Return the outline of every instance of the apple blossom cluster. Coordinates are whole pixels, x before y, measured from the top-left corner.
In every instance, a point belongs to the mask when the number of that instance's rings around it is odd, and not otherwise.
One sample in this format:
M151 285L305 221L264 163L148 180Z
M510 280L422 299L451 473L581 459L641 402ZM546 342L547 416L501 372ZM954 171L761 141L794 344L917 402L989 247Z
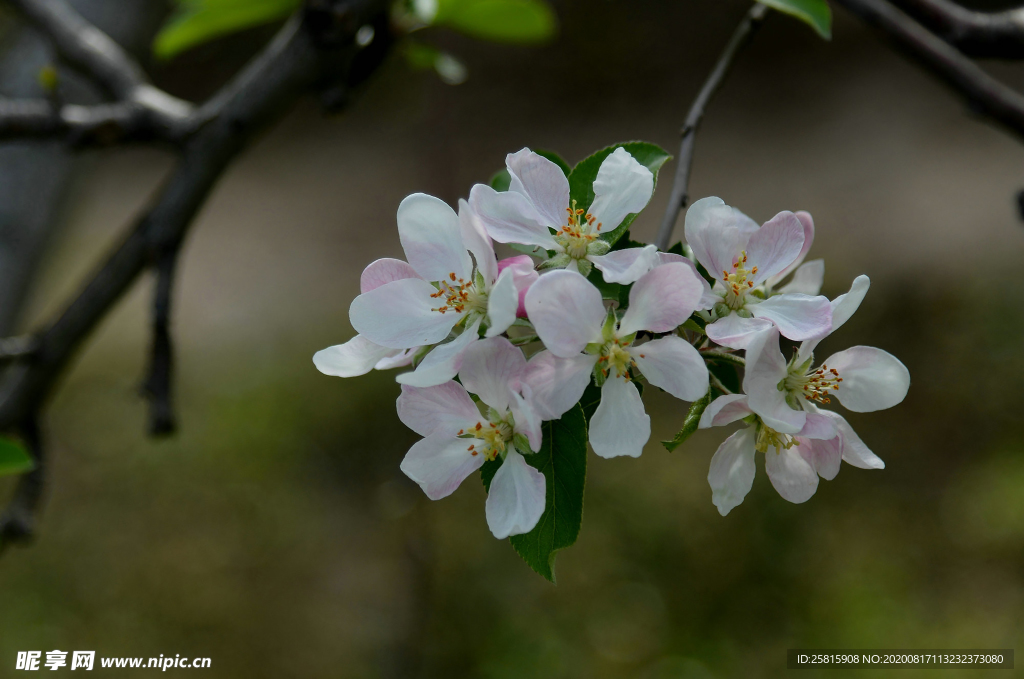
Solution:
M653 145L630 143L603 150L570 170L562 163L526 149L507 156L505 182L475 185L456 211L441 200L421 193L408 196L398 208L397 225L406 260L382 259L369 264L361 276L361 294L351 303L350 320L359 335L313 356L322 373L349 378L375 369L412 368L399 374L398 416L422 438L410 449L400 467L432 500L445 497L486 464L486 523L497 538L554 530L541 517L553 514L559 473L567 473L553 431L570 413L586 426L578 434L599 457L640 456L652 433L642 398L642 382L692 404L686 419L691 429L742 423L713 454L708 477L714 504L723 516L740 503L753 485L756 453L763 453L768 477L783 498L799 504L812 496L820 478L834 479L842 462L870 470L884 466L831 406L835 400L854 413L896 406L909 390L909 372L898 359L877 348L857 346L817 361L816 344L841 327L858 308L870 285L866 276L857 277L849 292L831 301L819 294L825 269L822 260L805 261L815 230L809 213L781 212L762 226L714 196L695 202L685 215L685 241L668 252L630 240L625 229L650 201L663 155L643 163ZM529 253L497 259L496 242ZM783 352L783 339L799 344L788 361Z

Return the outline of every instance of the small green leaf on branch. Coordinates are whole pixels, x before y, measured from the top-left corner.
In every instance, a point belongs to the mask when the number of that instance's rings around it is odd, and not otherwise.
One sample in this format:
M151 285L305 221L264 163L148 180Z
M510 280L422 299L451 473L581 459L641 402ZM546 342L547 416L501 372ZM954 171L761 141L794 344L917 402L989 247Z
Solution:
M21 445L10 439L5 437L0 437L0 476L5 476L23 473L29 471L34 468L35 464L31 456Z
M825 0L757 0L778 11L791 15L809 25L823 38L827 40L831 40L831 29L832 17L830 8Z
M710 388L706 395L697 401L692 403L690 408L684 420L683 426L671 441L663 441L662 444L669 452L673 452L676 448L686 441L697 429L701 418L705 410L712 400L712 391Z

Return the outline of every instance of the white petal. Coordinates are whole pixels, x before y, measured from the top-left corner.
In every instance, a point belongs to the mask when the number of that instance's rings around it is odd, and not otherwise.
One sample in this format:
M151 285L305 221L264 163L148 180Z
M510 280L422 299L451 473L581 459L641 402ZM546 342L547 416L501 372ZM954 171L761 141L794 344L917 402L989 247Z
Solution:
M606 315L600 291L579 273L563 270L546 273L531 286L524 300L529 319L534 325L538 335L548 349L557 356L570 357L579 353L587 344L601 340L601 331Z
M512 389L517 387L526 367L526 360L521 349L514 346L504 337L495 337L477 342L464 352L461 370L459 376L466 389L480 397L481 401L503 414L508 408Z
M707 325L705 331L708 337L719 345L735 349L745 349L757 333L762 332L772 327L772 323L766 319L748 318L743 318L734 313Z
M537 211L528 198L517 192L498 192L488 186L478 184L473 187L470 194L469 204L479 217L488 235L497 242L536 245L548 250L556 249L557 245L550 233L545 219Z
M394 281L410 278L420 278L415 269L408 263L401 260L389 258L382 258L373 262L365 268L361 275L360 282L361 293L365 293Z
M544 512L546 483L544 475L529 465L521 454L512 449L508 453L491 482L485 507L487 522L492 534L497 538L502 539L515 535L527 533L533 529Z
M829 411L823 411L823 414L831 418L837 427L842 447L842 459L853 466L864 469L884 469L885 463L866 446L848 422L840 414Z
M452 272L459 278L468 279L472 267L468 252L462 238L458 215L444 201L429 195L418 193L406 197L399 206L397 218L400 239L408 261L421 276L430 282L447 279Z
M488 328L485 336L492 337L502 334L515 322L519 303L519 293L515 281L516 270L510 267L502 272L488 294L487 306Z
M771 428L783 433L794 434L800 432L805 425L806 415L805 411L792 409L786 402L787 391L777 389L779 384L787 375L787 363L779 347L779 337L777 329L771 328L756 335L747 347L746 366L743 385L744 390L748 395L748 405Z
M650 384L661 388L677 398L687 401L697 401L708 392L709 379L707 367L699 352L688 342L677 336L672 335L640 345L628 348L639 369Z
M629 294L629 306L619 325L620 337L643 329L655 332L669 332L684 322L698 308L703 291L700 281L692 269L680 263L660 265L642 276L632 287Z
M723 271L731 271L735 259L746 246L751 236L758 231L759 225L738 210L727 205L718 197L708 197L697 201L690 206L685 215L685 237L695 256L710 274L716 278L722 277Z
M400 350L391 349L376 344L359 335L357 335L346 343L329 347L314 353L313 361L318 370L326 375L342 377L351 377L365 374L371 370L377 362L390 355L400 353Z
M517 391L512 391L512 401L510 406L515 422L514 432L526 436L532 451L538 452L542 444L542 418L535 405L531 387L525 383L521 385L522 395Z
M649 201L654 190L654 178L650 170L635 160L625 149L620 147L606 157L598 171L593 187L595 198L589 209L589 213L595 218L600 230L607 233L618 227L628 214L641 212Z
M556 229L566 222L570 199L570 190L568 180L557 164L525 148L506 157L506 165L511 177L509 191L521 193L529 198L536 210L546 220L546 225Z
M430 499L436 500L450 495L468 475L481 467L484 461L484 455L473 455L467 448L472 444L465 439L454 438L442 433L435 433L416 443L407 453L400 466L401 470L421 487Z
M807 501L815 493L818 483L818 475L811 463L801 455L799 448L794 446L794 448L777 450L769 446L765 456L765 463L766 471L774 487L784 499L794 503L801 503Z
M478 270L488 284L496 280L498 273L497 263L490 237L486 233L479 217L465 199L460 199L458 215L461 235L465 246L473 256Z
M832 480L838 474L842 459L841 450L842 446L841 439L838 435L826 440L819 440L803 438L798 438L797 448L801 457L808 461L819 476L827 480Z
M774 288L780 282L790 273L795 271L803 262L812 245L815 231L812 217L807 211L799 211L795 213L803 228L804 236L804 241L801 251L795 260L781 272L769 278L766 282L768 286ZM820 284L819 289L813 292L807 292L805 294L817 295L820 291ZM792 292L805 292L804 290L792 290Z
M402 350L396 350L390 355L382 359L375 364L374 369L382 371L400 367L405 367L411 364L416 354L421 347L413 347L413 348Z
M701 429L725 425L742 419L753 413L747 403L747 396L743 394L726 394L718 397L709 404L702 415L699 425Z
M910 387L910 378L909 371L896 357L878 348L862 346L856 346L833 355L824 362L829 368L837 370L841 381L835 393L844 407L855 412L871 412L892 407L903 401Z
M610 252L605 255L587 257L602 272L604 280L609 283L629 284L634 282L643 275L661 263L658 257L657 249L653 244L640 248L627 248Z
M441 433L450 437L482 420L479 410L464 387L457 382L451 381L443 384L425 388L402 385L402 392L397 401L397 412L400 420L408 427L422 436L428 436L434 433Z
M601 401L591 420L589 435L590 443L596 454L605 458L621 456L639 457L650 436L650 418L645 412L642 400L636 387L632 382L620 377L611 377L603 384Z
M461 315L451 310L444 314L430 310L441 304L440 300L431 297L436 291L435 287L424 280L410 278L389 283L356 297L350 307L350 322L357 331L371 341L384 346L401 349L438 343L446 338L454 325L460 321Z
M753 427L746 427L734 433L721 444L712 458L708 477L708 481L713 493L712 500L722 516L727 515L732 509L740 504L751 489L756 470L755 459L755 433Z
M806 420L804 426L798 433L800 437L808 439L823 440L828 440L836 438L839 434L837 427L833 420L819 410L815 410L806 412Z
M529 385L532 390L534 406L544 420L553 420L559 418L579 401L590 381L590 374L599 357L586 354L578 354L568 358L560 358L548 351L543 351L530 358L522 383Z
M689 267L700 282L703 290L701 299L697 308L700 309L711 309L714 305L723 300L720 296L713 294L711 286L704 277L700 275L694 263L687 258L673 253L658 252L659 265L671 263L681 263Z
M831 327L831 306L824 296L810 296L799 294L784 294L774 296L759 304L750 305L746 307L756 318L770 320L776 325L783 336L796 341L802 341L827 334Z
M823 283L824 271L824 259L818 259L804 263L795 271L791 280L785 285L778 289L778 293L798 293L813 296L819 295Z
M756 233L751 236L747 244L748 268L757 267L757 272L752 279L756 286L790 267L797 259L804 244L804 235L802 223L792 212L783 211L764 224Z
M478 340L478 332L481 321L479 319L450 342L437 345L421 360L414 371L400 374L396 377L397 383L420 387L427 387L441 384L450 380L459 372L465 350L474 342Z
M799 351L798 361L802 363L812 357L814 351L821 339L833 333L852 317L862 302L870 286L869 277L860 274L854 281L849 292L835 298L830 304L832 312L831 327L829 331L817 337L803 342Z

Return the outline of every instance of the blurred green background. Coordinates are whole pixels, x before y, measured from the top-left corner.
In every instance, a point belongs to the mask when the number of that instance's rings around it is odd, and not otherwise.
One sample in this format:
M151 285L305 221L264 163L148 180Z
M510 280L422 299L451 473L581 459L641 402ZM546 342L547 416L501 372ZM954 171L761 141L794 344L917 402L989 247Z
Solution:
M136 289L103 324L67 377L44 421L52 455L49 497L37 543L0 558L0 663L11 668L17 650L96 650L100 656L211 656L215 677L639 677L645 679L783 676L788 648L1024 648L1024 441L1017 388L1024 370L1024 233L1013 199L1024 183L1024 151L1015 140L970 117L960 102L839 10L831 44L785 16L770 17L713 106L697 143L693 196L718 195L762 222L783 209L811 211L819 231L811 256L827 258L826 295L844 293L856 274L867 273L874 285L859 313L821 348L822 356L857 343L882 347L904 360L914 380L906 402L890 411L848 418L888 467L875 473L846 466L804 506L782 501L760 468L751 495L725 519L716 513L706 479L709 458L728 431L701 432L672 455L656 444L679 428L686 405L649 389L654 435L641 459L590 460L584 524L578 544L558 557L556 587L536 575L485 527L482 487L472 478L450 498L431 504L397 469L414 436L395 417L393 373L342 380L319 375L310 360L314 351L352 336L346 314L363 266L379 256L401 256L393 215L402 196L422 190L454 203L522 146L556 150L572 162L616 140L645 139L674 150L684 112L747 4L731 0L567 0L555 3L563 30L555 44L532 48L489 45L439 31L429 39L465 60L470 80L451 88L393 58L344 116L328 118L309 101L258 143L227 175L196 223L181 266L175 313L181 433L158 443L144 437L145 408L135 392L145 366L150 281ZM125 150L87 156L61 232L47 253L23 326L29 329L57 311L167 174L172 159L157 151ZM205 94L271 32L263 28L201 48L155 70L160 83L186 97ZM650 208L635 222L634 237L652 239L666 199L670 164ZM1024 82L1019 66L986 65L1011 83ZM980 671L943 670L942 678L982 676Z

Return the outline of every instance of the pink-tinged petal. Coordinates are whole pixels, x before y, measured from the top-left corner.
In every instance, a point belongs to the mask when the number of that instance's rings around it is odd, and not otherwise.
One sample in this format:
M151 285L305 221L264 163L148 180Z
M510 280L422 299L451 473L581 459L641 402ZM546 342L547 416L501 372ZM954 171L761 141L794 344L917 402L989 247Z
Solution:
M766 282L772 288L776 286L790 273L795 271L804 261L812 245L815 231L812 217L807 211L799 211L794 214L803 226L804 240L803 245L799 254L792 264L779 273L769 278ZM820 287L819 290L804 294L818 294ZM805 292L802 290L793 290L793 292Z
M830 304L832 313L831 326L830 330L820 336L806 341L800 345L798 360L801 364L813 356L813 353L821 339L831 334L848 321L860 306L870 286L870 279L864 275L860 275L854 281L849 292L835 298Z
M678 262L659 266L642 276L632 287L629 294L629 307L621 320L619 327L620 337L643 329L655 332L669 332L684 322L698 308L703 291L700 281L690 268Z
M770 446L765 455L765 468L773 486L784 499L797 504L805 502L813 496L818 486L818 475L814 467L801 453L797 446L787 449L776 449Z
M885 463L866 446L848 422L840 414L830 411L821 412L833 420L837 428L841 442L842 459L853 466L864 469L884 469Z
M743 394L726 394L718 397L709 404L702 415L699 425L701 429L709 428L713 426L723 426L742 419L752 414L747 402L747 396Z
M771 328L757 334L747 347L746 364L743 386L748 396L748 406L771 428L782 433L795 434L801 431L805 425L807 412L790 408L786 400L787 391L778 390L778 384L787 377L787 363L779 347L779 335L777 329Z
M798 293L813 296L819 295L823 283L824 271L824 260L818 259L804 263L796 269L791 280L785 285L778 289L778 293Z
M658 265L662 265L672 263L681 263L689 267L697 278L701 283L703 290L701 299L697 308L701 310L710 309L716 304L723 300L720 296L713 294L711 286L697 270L696 265L687 258L683 256L672 253L657 252L658 261Z
M717 278L721 277L724 271L731 271L735 259L746 246L752 235L758 231L758 225L740 211L725 204L719 197L709 197L697 201L687 209L685 217L685 238L697 259L711 275Z
M646 207L654 191L654 177L650 170L635 160L625 149L620 147L606 157L598 171L593 187L595 198L588 211L596 219L597 229L606 233L616 229L629 214L638 213Z
M808 439L823 440L828 440L836 438L839 434L838 429L832 419L820 411L816 409L806 412L806 420L804 426L798 433L800 437Z
M707 367L699 352L688 342L677 336L671 335L663 338L647 342L643 345L630 347L628 351L643 375L649 383L662 389L679 399L692 402L700 399L707 393L709 380Z
M406 350L395 350L393 354L380 360L374 367L375 370L385 370L407 366L411 364L416 354L421 347L414 347Z
M388 283L398 280L413 278L420 278L415 269L408 263L404 261L390 258L382 258L373 262L365 268L361 275L360 282L361 293L366 293Z
M578 403L590 381L591 372L598 359L596 355L578 354L568 358L560 358L548 351L543 351L530 358L522 382L531 388L534 406L543 420L554 420L559 418Z
M660 263L657 250L653 244L640 248L629 248L612 251L605 255L595 256L589 256L588 259L602 272L604 280L609 283L631 284Z
M543 217L546 225L557 229L567 221L570 198L570 190L568 180L558 165L526 148L506 156L506 165L511 177L509 191L520 193L529 199L539 215Z
M490 238L484 229L479 217L465 199L460 199L458 204L459 208L458 215L461 235L465 246L473 256L478 271L483 277L485 282L489 284L496 280L498 273L496 258Z
M461 319L461 315L451 310L443 313L431 310L444 302L430 296L438 291L426 280L409 278L389 283L356 297L350 307L350 322L357 331L371 341L380 345L398 349L435 344L445 339L455 324Z
M804 243L803 227L798 218L791 212L783 211L767 222L749 239L746 250L748 258L746 268L751 269L756 265L757 271L753 278L754 284L758 285L770 277L782 272L795 262L801 251Z
M737 350L746 349L757 333L762 332L772 327L772 323L766 319L750 318L743 318L734 313L707 325L705 331L708 337L717 344Z
M429 281L447 280L452 272L458 278L469 279L472 268L472 263L462 237L458 215L443 200L418 192L405 198L399 206L397 218L400 239L408 261L423 278Z
M515 322L519 305L519 293L515 286L514 271L510 269L502 273L489 293L487 303L487 312L488 328L486 332L486 337L494 337L503 333Z
M721 444L712 458L708 477L708 481L713 493L712 500L721 515L725 516L734 508L740 504L751 489L756 470L755 459L755 432L753 427L746 427L734 433Z
M400 420L408 427L422 436L428 436L435 433L441 433L450 437L457 435L459 431L469 428L482 420L479 410L464 387L457 382L451 381L443 384L425 388L403 385L401 394L397 400L397 412Z
M314 353L313 361L317 369L325 375L344 377L352 377L367 374L381 359L401 351L380 346L359 335L357 335L346 343L329 347Z
M601 340L601 331L606 315L600 291L579 273L566 270L558 270L546 274L531 286L525 298L525 304L529 319L533 323L538 335L548 349L557 356L568 358L580 353L586 345Z
M518 292L518 306L516 315L520 318L527 318L527 313L525 307L525 296L531 285L538 280L539 274L534 268L532 257L525 255L506 258L498 262L499 274L509 267L513 272L513 279Z
M794 341L802 341L827 334L831 327L831 306L824 296L810 296L798 294L775 295L759 304L750 305L746 307L756 318L769 320L777 327L782 335Z
M464 352L472 343L478 340L478 333L481 322L479 319L452 340L443 344L439 344L423 357L414 371L400 374L395 378L398 383L418 387L428 387L438 385L453 379L460 370Z
M484 455L474 455L467 448L473 444L465 439L454 438L442 433L435 433L414 444L401 463L400 468L407 476L418 484L430 499L437 500L450 495L468 475L480 468L484 461Z
M469 204L478 216L487 233L493 240L503 243L517 243L540 246L546 250L555 250L559 248L549 231L545 219L537 211L528 198L517 192L498 192L487 186L479 184L473 187L470 194Z
M903 401L910 386L909 370L896 357L878 348L862 346L858 346L833 354L823 364L831 370L836 370L841 381L835 394L844 407L855 412L871 412L892 407Z
M605 382L601 390L601 401L591 420L589 434L590 444L596 454L604 458L622 456L639 457L650 436L650 418L645 412L642 400L635 384L620 377L612 377Z
M527 533L535 527L545 509L546 491L546 482L543 474L528 464L523 456L513 449L509 451L501 466L495 474L491 482L485 507L487 523L493 535L500 540L511 536Z
M511 391L519 382L525 371L526 359L521 350L502 337L494 337L476 343L464 352L459 376L462 383L470 392L478 395L482 402L503 414L510 404Z
M838 473L841 465L842 457L841 449L842 445L840 436L836 435L830 439L824 440L818 440L798 437L796 448L801 456L810 464L818 475L827 480L833 480Z
M522 434L526 437L532 451L538 452L542 444L542 419L534 404L534 396L529 384L523 383L521 385L522 394L516 391L512 391L512 402L510 407L515 421L514 433ZM530 451L521 451L525 453Z

